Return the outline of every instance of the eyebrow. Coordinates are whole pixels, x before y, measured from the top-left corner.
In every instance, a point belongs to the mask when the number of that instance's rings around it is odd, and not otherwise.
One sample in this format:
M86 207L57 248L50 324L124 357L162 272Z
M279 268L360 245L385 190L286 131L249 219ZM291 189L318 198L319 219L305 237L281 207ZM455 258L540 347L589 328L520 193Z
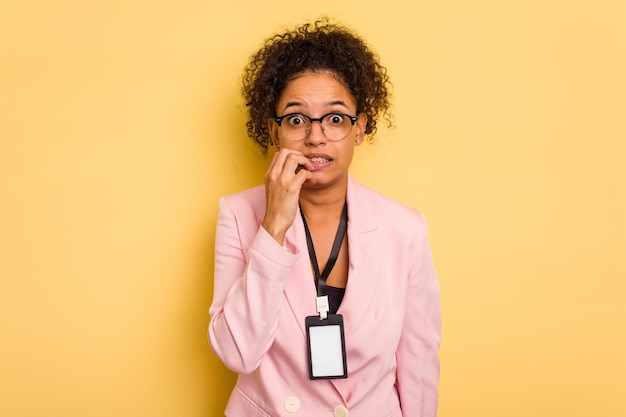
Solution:
M334 100L323 104L327 106L332 106L339 105L344 107L347 109L349 108L347 104L344 101L340 100ZM296 107L301 105L304 103L297 101L293 101L289 102L285 105L283 110L286 110L291 107Z

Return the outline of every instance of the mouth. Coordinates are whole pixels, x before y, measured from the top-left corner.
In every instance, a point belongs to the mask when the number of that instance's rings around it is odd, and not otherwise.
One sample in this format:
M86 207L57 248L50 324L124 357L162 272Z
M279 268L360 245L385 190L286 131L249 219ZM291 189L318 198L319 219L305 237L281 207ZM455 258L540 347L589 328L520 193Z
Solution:
M320 170L326 168L332 164L333 160L330 156L323 154L310 154L306 156L310 161L313 166L313 170Z
M310 157L309 159L315 166L315 164L319 164L326 163L331 161L331 159L329 158L317 156L315 157Z

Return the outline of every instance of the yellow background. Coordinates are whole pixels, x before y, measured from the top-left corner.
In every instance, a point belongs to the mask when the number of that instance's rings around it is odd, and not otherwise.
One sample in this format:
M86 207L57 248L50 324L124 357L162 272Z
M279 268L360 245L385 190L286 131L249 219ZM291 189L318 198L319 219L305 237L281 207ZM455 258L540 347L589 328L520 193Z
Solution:
M358 148L352 172L359 181L426 212L442 289L444 333L439 417L514 416L626 417L626 52L626 1L573 1L476 0L408 1L289 1L3 0L0 8L0 415L14 417L159 417L220 416L235 379L212 354L205 337L212 289L213 243L218 197L260 183L267 163L246 137L237 80L248 56L266 36L283 26L327 13L361 32L381 55L394 83L395 130L381 129L377 144Z

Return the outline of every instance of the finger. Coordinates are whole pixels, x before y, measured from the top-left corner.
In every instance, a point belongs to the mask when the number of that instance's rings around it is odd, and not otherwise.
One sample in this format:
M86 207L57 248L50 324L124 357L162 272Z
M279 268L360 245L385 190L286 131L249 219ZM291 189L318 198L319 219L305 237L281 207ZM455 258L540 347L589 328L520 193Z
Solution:
M286 150L282 150L276 153L275 153L271 161L266 174L266 179L276 179L281 176L285 168L286 162L290 155L293 151Z
M312 172L306 169L302 168L296 173L296 178L299 183L301 187L308 179L312 178L313 174Z
M285 162L278 162L285 157L278 152L273 155L268 168L268 172L274 171L278 166L283 166L281 165Z
M287 158L285 162L284 169L286 172L290 172L295 174L303 168L307 170L312 170L314 169L313 165L310 160L299 153L291 153Z
M288 155L285 161L284 165L283 170L285 173L295 175L298 167L302 161L301 160L301 156L298 155L294 153Z
M303 155L300 155L302 156L298 158L298 164L308 170L312 170L315 168L314 167L311 161Z
M308 169L312 169L313 166L309 159L304 156L301 152L293 150L286 149L282 149L274 155L277 157L276 161L279 165L282 159L283 162L290 158L297 158L298 164L305 166Z

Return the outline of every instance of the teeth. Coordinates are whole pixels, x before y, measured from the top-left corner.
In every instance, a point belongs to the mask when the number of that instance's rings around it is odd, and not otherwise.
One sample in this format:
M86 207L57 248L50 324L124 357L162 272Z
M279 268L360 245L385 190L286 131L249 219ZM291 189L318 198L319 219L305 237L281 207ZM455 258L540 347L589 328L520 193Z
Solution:
M311 162L316 163L328 162L328 159L320 157L315 157L310 159Z

